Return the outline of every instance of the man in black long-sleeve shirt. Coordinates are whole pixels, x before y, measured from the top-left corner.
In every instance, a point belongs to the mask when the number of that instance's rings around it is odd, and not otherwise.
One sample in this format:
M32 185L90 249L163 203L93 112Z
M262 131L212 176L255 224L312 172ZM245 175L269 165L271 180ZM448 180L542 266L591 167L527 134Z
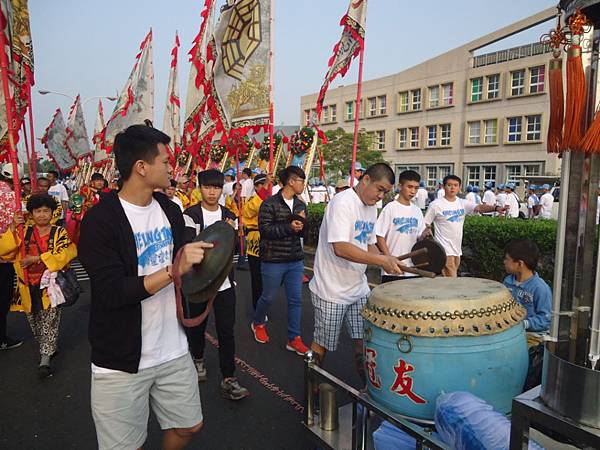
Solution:
M184 242L184 222L180 209L163 194L153 191L169 186L171 169L166 146L170 139L164 133L144 125L133 125L115 137L114 148L117 167L124 181L122 191L111 193L87 213L82 223L78 255L90 278L92 295L89 332L92 356L91 405L100 449L129 449L142 447L147 435L148 413L151 406L164 432L163 449L182 449L202 426L203 419L195 369L189 353L186 336L176 316L176 301L172 281L172 260ZM199 242L184 246L179 267L181 274L203 259L204 251L210 244Z
M269 339L265 324L267 311L275 299L282 281L285 287L288 305L288 340L285 348L302 356L308 350L300 336L301 307L302 299L302 281L304 273L304 254L300 238L304 232L302 217L306 218L306 206L298 197L305 189L305 173L300 167L291 166L281 171L280 178L284 186L280 191L263 202L259 209L260 252L263 289L255 310L254 319L251 326L256 341L265 344Z

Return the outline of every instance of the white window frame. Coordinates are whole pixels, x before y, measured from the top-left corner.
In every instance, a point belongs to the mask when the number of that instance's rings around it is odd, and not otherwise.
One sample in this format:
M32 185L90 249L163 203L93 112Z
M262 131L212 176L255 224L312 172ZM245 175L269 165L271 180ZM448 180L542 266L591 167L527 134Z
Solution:
M346 110L345 109L346 114L346 119L347 121L355 119L354 118L354 109L355 101L345 102Z
M387 112L387 96L385 95L381 95L377 97L377 99L379 115L385 115Z
M426 140L427 144L426 147L429 148L437 147L438 141L438 134L437 125L427 125L426 127L427 131L427 135ZM432 130L433 132L433 138L431 137L432 135Z
M369 117L375 117L377 114L377 97L370 97L366 100L368 101L369 109Z
M408 148L408 128L401 128L397 130L398 134L398 148L400 149L404 149Z
M512 117L506 117L506 131L507 129L506 138L506 143L522 143L523 121L523 116L514 116ZM511 131L511 119L515 119L516 128L518 128L518 131ZM518 138L511 141L511 136L515 136Z
M332 123L337 121L337 105L335 104L331 105L330 106L330 122Z
M403 91L398 93L398 112L401 113L409 112L410 110L410 104L409 99L410 95L409 91Z
M483 84L484 78L482 77L477 77L470 79L470 101L471 103L475 103L480 101L483 100ZM477 92L474 89L475 85L475 81L479 81L479 88ZM475 99L474 96L478 96Z
M545 90L545 65L542 65L529 68L529 94L543 93ZM533 81L535 76L535 82Z
M532 115L525 116L526 123L527 128L526 133L526 142L536 142L541 140L541 130L542 114L536 114Z
M486 119L483 121L484 127L484 136L483 143L491 145L498 143L498 119ZM494 134L489 132L490 124L494 124L493 125Z
M385 139L386 135L385 130L378 130L375 132L377 147L377 149L381 151L385 151Z
M447 124L442 124L438 127L440 127L440 146L445 147L450 147L451 145L451 123L445 123Z
M441 86L437 85L436 86L432 86L428 87L428 102L429 108L436 108L440 106L440 87Z
M422 101L421 88L411 90L411 107L412 111L420 111L422 108Z
M500 98L500 74L491 74L486 76L486 83L487 91L486 98L489 100L494 100ZM489 87L493 86L493 88Z
M521 96L525 94L525 84L526 80L525 76L526 76L525 69L515 70L510 72L511 83L510 88L510 97L516 97ZM515 81L520 82L519 84L515 84Z
M468 121L467 124L467 145L481 145L481 121ZM473 125L477 127L477 133L474 133Z
M441 85L442 89L442 106L451 106L453 105L453 101L454 89L453 82L448 82L450 83L445 83Z
M416 149L420 148L420 128L418 127L410 127L409 130L410 136L409 147L413 149L418 148ZM415 130L416 132L416 140L415 137Z

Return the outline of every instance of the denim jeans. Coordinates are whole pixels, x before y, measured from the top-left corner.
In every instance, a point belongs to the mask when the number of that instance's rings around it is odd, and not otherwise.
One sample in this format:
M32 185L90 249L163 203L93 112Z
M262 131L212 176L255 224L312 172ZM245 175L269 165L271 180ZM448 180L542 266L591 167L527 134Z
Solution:
M262 284L262 294L258 301L254 316L254 323L258 325L263 324L269 308L275 300L282 282L284 283L288 305L288 339L291 340L301 335L300 327L301 315L302 293L302 284L304 272L304 264L302 260L290 262L282 263L261 262Z

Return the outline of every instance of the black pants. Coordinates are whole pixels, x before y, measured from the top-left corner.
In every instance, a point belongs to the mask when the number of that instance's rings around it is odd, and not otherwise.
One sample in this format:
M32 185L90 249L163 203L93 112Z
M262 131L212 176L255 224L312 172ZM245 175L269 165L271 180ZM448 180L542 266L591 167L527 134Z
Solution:
M14 293L14 281L15 271L12 263L0 263L0 341L5 339L7 336L7 316Z
M252 299L253 307L255 310L258 301L262 293L262 283L261 266L261 262L260 257L248 255L248 260L250 271L251 279Z
M381 278L381 284L382 284L394 281L411 279L414 278L419 278L419 276L400 276L386 275L382 275Z
M235 317L235 306L236 300L235 289L233 287L218 293L214 301L213 305L216 329L219 346L219 355L220 367L223 378L233 377L235 369L234 355L235 351L234 331ZM208 317L204 322L195 327L185 328L192 356L196 359L203 358L204 354L205 340L205 332L208 320ZM190 304L190 311L193 316L197 316L204 312L208 303L201 303L199 304Z

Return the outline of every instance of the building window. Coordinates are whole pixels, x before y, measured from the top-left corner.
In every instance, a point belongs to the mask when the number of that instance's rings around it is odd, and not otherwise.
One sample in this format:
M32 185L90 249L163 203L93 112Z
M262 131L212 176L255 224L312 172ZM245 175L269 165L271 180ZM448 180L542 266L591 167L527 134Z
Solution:
M450 146L451 144L451 124L443 124L441 125L440 126L440 132L441 136L440 145L443 146Z
M499 98L500 88L500 74L495 74L487 76L487 99L490 100Z
M419 128L417 127L413 127L411 128L410 129L410 147L413 148L419 148L420 144L419 137Z
M309 126L308 125L310 124L311 114L310 110L306 110L304 111L305 115L305 125Z
M336 122L337 120L337 105L330 105L330 122Z
M435 108L439 107L439 86L432 86L428 88L429 92L429 108Z
M541 168L539 164L527 164L523 166L523 175L526 176L539 176L540 174L540 170Z
M372 97L368 99L369 109L369 117L372 117L377 115L377 99L376 97Z
M323 123L327 123L330 121L329 118L329 108L328 106L324 106L322 112L322 121Z
M404 91L399 93L398 103L399 107L397 108L399 108L398 112L408 112L409 110L409 95L408 91Z
M530 81L529 88L530 86L529 93L539 93L544 91L545 77L545 66L539 66L537 67L530 68Z
M481 123L480 121L477 121L473 122L468 122L468 143L471 144L480 144L481 142Z
M511 96L518 96L524 94L525 80L525 70L519 70L511 72Z
M526 117L527 121L527 132L526 141L537 141L541 140L541 115L532 115Z
M398 177L401 172L408 170L412 170L420 174L421 176L421 168L418 166L398 165L396 165L395 168L396 177Z
M451 174L452 168L451 166L438 166L438 174L441 179Z
M471 102L474 102L481 101L483 97L483 79L484 78L481 77L477 78L471 79Z
M507 165L505 166L506 178L506 182L516 182L520 181L516 178L521 175L521 165Z
M478 166L466 166L466 185L470 185L474 186L476 185L480 185L480 166L476 165Z
M431 126L427 126L428 135L427 140L427 146L430 147L435 147L437 144L437 125L429 125Z
M485 165L487 166L482 166L483 172L483 182L484 186L486 182L495 182L496 180L497 167L494 165Z
M385 130L380 130L375 132L375 136L377 140L376 145L377 145L377 149L381 151L385 151Z
M387 111L387 99L386 95L383 95L378 97L379 109L379 114L381 115L385 115Z
M406 128L401 128L403 129L398 129L398 148L403 149L407 148L408 142L408 129Z
M447 83L442 85L442 93L443 97L442 102L443 100L443 106L449 106L453 105L453 83Z
M346 102L346 120L353 120L354 118L354 101L350 101L352 102Z
M421 89L411 90L412 106L412 110L415 111L421 110Z
M484 121L485 128L484 137L484 144L497 144L497 119L490 119Z
M521 142L522 124L522 117L511 117L507 119L508 121L508 142Z

